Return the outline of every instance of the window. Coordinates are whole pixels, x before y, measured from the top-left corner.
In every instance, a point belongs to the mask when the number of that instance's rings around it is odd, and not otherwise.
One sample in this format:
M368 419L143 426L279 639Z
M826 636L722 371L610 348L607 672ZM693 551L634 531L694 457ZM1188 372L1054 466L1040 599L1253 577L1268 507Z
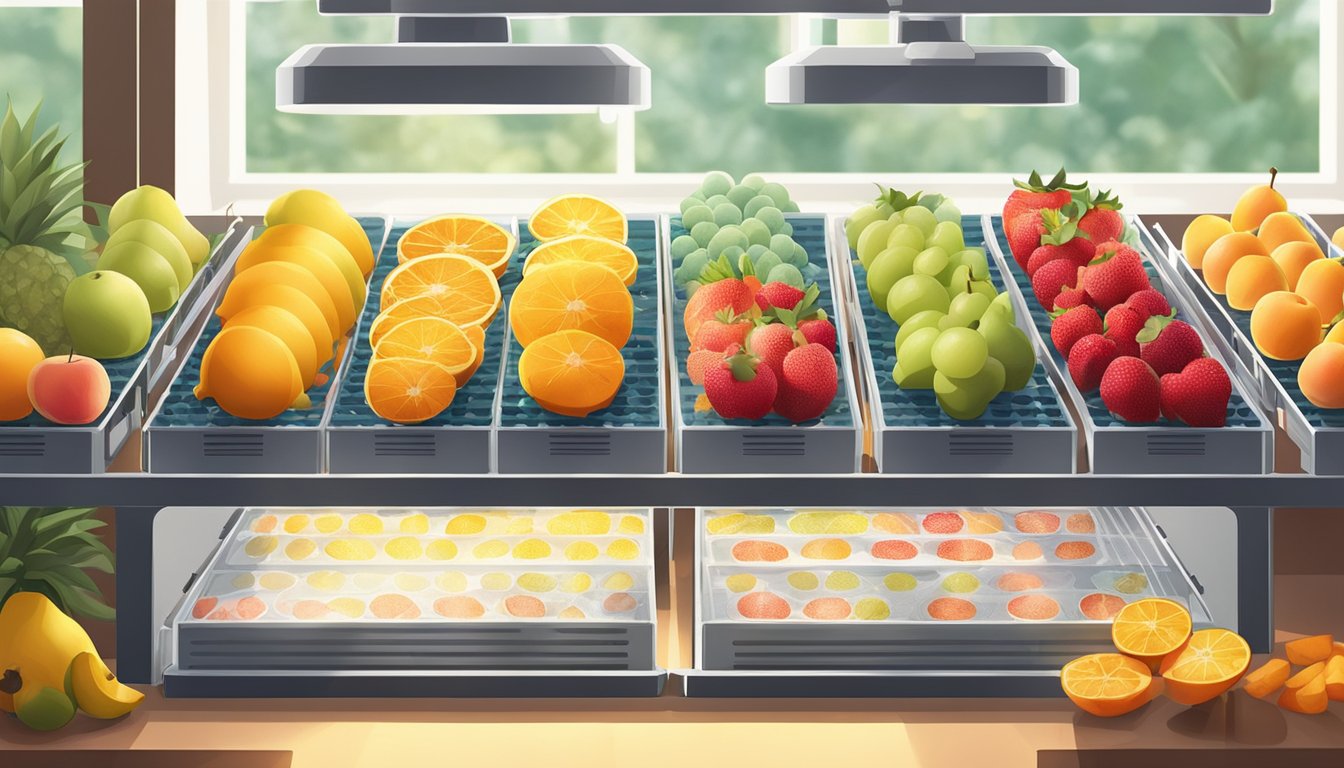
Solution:
M22 120L41 102L40 131L58 123L70 137L63 150L64 162L76 161L82 154L82 10L79 0L42 2L35 0L12 2L0 0L0 94L8 94Z

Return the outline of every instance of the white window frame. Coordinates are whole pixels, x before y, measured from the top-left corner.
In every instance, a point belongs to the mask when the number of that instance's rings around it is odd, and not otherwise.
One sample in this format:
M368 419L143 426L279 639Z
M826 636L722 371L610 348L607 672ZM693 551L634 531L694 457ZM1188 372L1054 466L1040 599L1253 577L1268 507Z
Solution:
M246 170L245 51L245 3L268 0L177 0L176 153L177 198L192 213L224 212L260 213L269 200L294 187L318 186L336 196L351 210L413 214L454 211L508 214L527 211L549 196L580 190L606 197L631 212L667 211L701 180L702 173L634 173L627 159L612 173L529 173L525 174L433 173L259 173ZM1001 173L773 173L766 167L760 171L788 186L810 211L844 212L872 196L872 182L877 179L902 188L935 190L955 197L966 211L993 211L1000 206L1009 180ZM1319 213L1344 213L1344 158L1340 150L1341 105L1344 101L1344 79L1340 71L1339 41L1344 40L1344 16L1336 2L1321 2L1320 66L1322 87L1320 116L1321 170L1315 173L1281 173L1278 186L1299 209ZM1089 173L1086 168L1071 171L1140 204L1131 206L1143 214L1230 210L1245 187L1264 181L1264 173ZM633 120L618 117L617 157L633 158ZM801 19L794 24L794 44L806 44L810 25Z

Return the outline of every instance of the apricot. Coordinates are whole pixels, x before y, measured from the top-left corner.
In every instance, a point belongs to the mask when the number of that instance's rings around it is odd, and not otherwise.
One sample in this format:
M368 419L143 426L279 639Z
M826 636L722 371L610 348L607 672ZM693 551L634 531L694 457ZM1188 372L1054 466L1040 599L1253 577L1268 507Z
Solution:
M1287 291L1289 287L1283 271L1270 256L1248 255L1236 261L1229 272L1226 281L1226 294L1229 305L1235 309L1246 311L1252 310L1259 299L1270 293L1278 291Z
M1295 290L1302 272L1311 262L1325 258L1324 254L1315 241L1293 241L1284 243L1273 250L1271 256L1282 270L1288 283L1288 290Z
M1311 263L1302 272L1295 292L1311 301L1319 311L1322 327L1331 324L1344 308L1344 264L1332 259L1322 259Z
M1251 316L1251 328L1252 338L1258 349L1269 358L1286 361L1299 360L1305 357L1320 343L1321 337L1320 313L1310 300L1294 292L1279 291L1265 295L1256 303Z
M1332 237L1332 243L1339 248L1344 249L1344 226L1342 226L1336 230Z
M1299 370L1298 383L1305 397L1317 407L1327 409L1344 409L1344 344L1328 341L1314 348L1306 357Z
M1344 321L1336 324L1326 335L1324 339L1325 342L1332 342L1344 344ZM1336 641L1336 653L1344 656L1344 642Z
M1267 217L1276 212L1287 211L1287 200L1273 187L1278 173L1277 168L1270 168L1270 184L1256 186L1249 189L1240 197L1234 209L1231 219L1231 224L1236 231L1247 232L1257 230Z
M1272 213L1265 219L1256 234L1271 252L1283 244L1289 242L1314 242L1314 238L1295 214L1284 211Z
M1204 279L1211 290L1220 295L1225 294L1227 276L1236 261L1247 255L1269 256L1270 252L1256 235L1246 232L1233 232L1220 238L1211 245L1205 254L1202 267Z
M1208 249L1219 238L1234 231L1232 225L1227 219L1215 215L1205 214L1194 219L1185 231L1182 242L1182 250L1187 260L1194 269L1201 269Z

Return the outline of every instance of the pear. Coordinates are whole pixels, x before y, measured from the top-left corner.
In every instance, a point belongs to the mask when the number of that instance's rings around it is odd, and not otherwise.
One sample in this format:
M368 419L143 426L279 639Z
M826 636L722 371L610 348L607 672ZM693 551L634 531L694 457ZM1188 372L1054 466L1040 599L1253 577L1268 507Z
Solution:
M204 263L209 254L209 242L183 215L172 195L162 189L148 184L127 192L119 198L110 211L108 225L110 234L114 234L123 226L140 219L148 219L162 225L176 237L186 252L191 263L196 267Z
M1277 168L1270 168L1270 184L1252 187L1245 192L1236 203L1231 220L1233 230L1239 232L1252 232L1258 229L1267 217L1276 212L1288 211L1287 199L1273 187L1278 173Z

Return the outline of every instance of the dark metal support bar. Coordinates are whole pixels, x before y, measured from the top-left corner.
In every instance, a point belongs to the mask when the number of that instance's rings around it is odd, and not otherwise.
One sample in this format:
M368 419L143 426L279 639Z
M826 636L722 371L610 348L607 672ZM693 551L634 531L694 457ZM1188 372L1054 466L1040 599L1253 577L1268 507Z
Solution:
M117 656L117 675L124 682L147 685L152 681L154 637L153 615L153 527L158 508L117 507L115 514L115 549L117 557L116 588L117 619L116 624Z
M402 16L397 19L397 41L403 43L507 43L511 41L510 23L508 17L468 16L463 17L417 16Z

